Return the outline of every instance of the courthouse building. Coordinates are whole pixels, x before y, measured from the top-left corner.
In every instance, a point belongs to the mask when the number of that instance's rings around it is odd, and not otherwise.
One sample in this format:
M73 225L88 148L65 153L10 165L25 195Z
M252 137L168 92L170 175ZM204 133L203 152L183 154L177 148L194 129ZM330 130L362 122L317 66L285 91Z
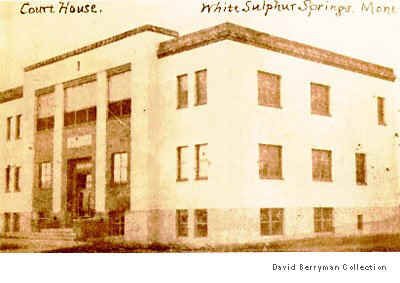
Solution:
M122 237L129 241L203 245L260 242L276 239L336 234L376 233L394 231L399 208L397 108L394 71L389 68L229 23L225 23L182 36L177 32L156 26L146 25L34 64L25 68L23 86L0 92L0 231L2 236L67 235L73 237Z

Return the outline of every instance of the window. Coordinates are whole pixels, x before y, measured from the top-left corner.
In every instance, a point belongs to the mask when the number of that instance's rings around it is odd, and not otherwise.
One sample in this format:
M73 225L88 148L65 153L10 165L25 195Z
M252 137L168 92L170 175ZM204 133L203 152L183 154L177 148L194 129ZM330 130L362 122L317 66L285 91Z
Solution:
M356 153L356 181L357 185L366 185L366 155L363 153Z
M131 99L125 99L127 100L123 100L115 102L109 103L108 108L108 118L111 119L119 117L128 116L132 115L131 114Z
M378 97L377 100L377 104L378 120L378 124L381 125L386 125L385 120L385 99L382 97Z
M189 164L188 162L189 158L188 154L189 150L188 146L181 146L177 148L177 181L186 181L188 180L189 172Z
M41 131L53 129L54 127L54 117L52 116L53 117L42 118L38 118L37 121L37 131Z
M207 237L208 233L208 226L207 222L208 222L207 210L205 209L199 209L195 210L195 237Z
M357 230L362 231L363 229L363 215L361 214L359 215L357 215Z
M258 104L263 106L280 107L280 81L281 77L278 75L268 73L260 71L258 71Z
M96 107L92 107L88 108L75 111L69 112L64 113L64 126L68 126L81 124L89 122L94 122L96 121L96 117L97 111Z
M312 164L313 180L316 181L324 181L331 182L332 180L332 176L331 151L327 150L321 150L313 149L312 152Z
M333 208L319 207L321 208L314 208L314 231L318 233L319 232L334 232L333 219Z
M196 105L200 105L207 104L207 71L205 70L200 70L202 71L198 71L195 73L196 83Z
M330 109L329 86L321 85L322 84L311 83L311 113L314 114L328 116L330 115Z
M284 212L283 208L261 208L260 211L260 232L262 236L271 235L282 235L283 233L283 224Z
M187 237L188 235L188 210L184 209L180 209L176 210L176 229L177 237Z
M9 140L11 139L11 127L12 117L8 117L7 119L6 130L6 139Z
M52 166L51 162L43 162L39 164L39 187L42 189L47 189L52 187Z
M21 188L20 180L20 176L21 168L19 167L15 167L14 172L14 191L16 192L20 192Z
M70 113L65 113L64 116L64 126L70 126L75 124L75 112L68 112Z
M178 103L177 107L178 109L183 108L187 108L188 106L188 78L187 74L185 74L177 77L178 89L177 100L178 98Z
M19 213L13 213L13 221L12 232L19 232L20 230L20 217Z
M208 167L207 148L208 144L200 144L195 146L196 152L196 180L207 180L208 178Z
M16 116L15 133L15 137L16 139L20 139L21 137L21 119L22 115L18 115Z
M11 167L9 166L7 166L5 170L5 193L10 192L10 181Z
M124 235L124 212L122 211L113 211L109 213L109 232L111 236L117 236Z
M282 164L281 157L282 147L277 145L271 145L259 144L259 175L261 179L282 179Z
M115 184L126 184L128 181L128 153L124 152L120 153L114 153L112 157L112 167L113 165L112 174L113 172L112 179L112 183Z
M10 232L10 227L11 217L10 213L4 213L4 233L6 233Z

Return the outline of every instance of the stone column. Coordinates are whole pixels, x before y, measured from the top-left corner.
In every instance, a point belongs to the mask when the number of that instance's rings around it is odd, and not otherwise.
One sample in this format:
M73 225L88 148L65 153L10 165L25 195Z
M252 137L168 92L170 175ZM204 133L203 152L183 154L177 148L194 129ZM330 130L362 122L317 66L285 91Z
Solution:
M64 115L64 89L62 84L55 85L55 106L54 121L53 144L53 205L53 213L57 215L57 214L61 214L63 208L62 203L62 188L63 180L62 176L64 175L63 168L63 137Z
M107 151L106 149L107 143L106 139L107 121L108 97L108 82L107 73L104 71L97 74L96 104L97 108L96 131L96 162L95 166L96 170L95 189L96 187L95 198L95 205L96 213L100 213L100 214L105 212L106 190L106 155Z

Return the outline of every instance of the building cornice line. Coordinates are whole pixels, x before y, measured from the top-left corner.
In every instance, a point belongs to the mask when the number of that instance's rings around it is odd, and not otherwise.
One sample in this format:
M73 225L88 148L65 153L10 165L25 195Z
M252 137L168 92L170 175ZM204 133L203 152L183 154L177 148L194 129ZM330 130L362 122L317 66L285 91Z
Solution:
M20 87L17 87L3 91L0 91L0 104L3 103L13 100L18 99L23 97L23 86L18 86Z

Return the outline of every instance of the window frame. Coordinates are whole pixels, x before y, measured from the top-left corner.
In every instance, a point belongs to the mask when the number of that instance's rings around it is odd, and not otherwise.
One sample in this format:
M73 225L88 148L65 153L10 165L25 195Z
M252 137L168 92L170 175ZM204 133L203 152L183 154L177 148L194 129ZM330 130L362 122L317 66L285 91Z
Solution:
M184 237L188 237L189 235L189 213L188 209L177 209L176 212L176 237L179 238ZM187 219L182 219L182 218L186 218Z
M7 167L6 165L5 172L5 193L10 193L11 191L10 185L11 179L11 167L9 164Z
M195 217L194 222L194 233L196 238L204 238L208 237L208 213L207 209L195 209L194 212ZM200 219L202 213L206 214L205 215L205 221L200 221L199 217ZM202 227L204 228L199 228Z
M179 75L176 77L177 81L177 109L183 109L188 108L189 104L189 100L188 81L188 73ZM181 83L183 79L184 80L186 88L185 92L184 90L183 92Z
M387 125L386 123L385 102L385 98L383 97L378 96L377 99L377 113L378 125L382 126L386 126Z
M22 125L22 114L17 114L15 118L16 118L15 123L15 139L17 140L22 138L22 133L21 129Z
M282 108L281 103L281 75L267 72L265 71L258 70L257 72L257 76L258 98L258 105L263 106L277 108ZM277 89L274 91L278 93L276 93L272 94L267 91L268 89L264 90L262 87L261 82L266 79L267 83L271 83L271 79L276 80L277 82ZM271 103L272 99L268 97L272 97L273 96L277 96L278 100L276 102L272 102Z
M184 177L183 175L182 177L182 167L183 169L182 162L182 149L184 149L189 150L189 146L185 145L186 146L178 146L177 149L177 177L176 181L179 182L185 182L189 180L189 176Z
M11 140L11 135L12 121L12 117L10 116L11 117L7 117L6 122L6 140L9 141Z
M357 153L355 154L356 176L356 184L360 186L367 185L367 165L366 154L364 153ZM360 164L358 163L361 162L362 164L362 168L359 168ZM361 160L359 159L360 157L361 159Z
M20 166L16 166L15 168L14 166L14 192L21 192L21 183L20 185L21 179L21 168Z
M333 178L332 159L332 155L333 155L331 150L319 149L313 148L312 151L312 179L313 181L322 182L333 182ZM329 166L328 167L328 177L323 177L327 174L323 173L325 172L325 168L319 169L317 167L317 163L316 165L315 162L314 153L318 153L316 152L323 153L328 153L328 158L327 165L325 163L324 166ZM316 176L317 171L316 170L318 169L320 172L319 177ZM319 165L323 161L320 157L318 163ZM322 155L318 156L321 157L321 156Z
M318 83L312 82L310 84L310 105L311 111L310 111L312 115L316 115L329 117L332 116L331 113L331 86ZM314 87L319 88L326 90L326 94L327 106L326 113L325 111L320 109L320 104L322 104L320 100L319 103L315 104L317 99L313 99L316 94L313 90ZM319 97L318 95L318 99L321 99L320 95Z
M334 208L332 207L314 207L314 233L333 233L335 232L334 221ZM328 213L330 217L326 217L326 212L330 212Z
M201 176L200 173L201 169L200 166L202 165L200 155L200 150L202 147L206 147L208 149L208 143L205 143L201 144L196 144L195 147L195 156L196 160L195 179L198 180L208 180L208 173L207 176ZM208 150L207 152L207 173L208 171L208 167L209 163L208 158Z
M207 85L208 87L207 80L207 69L203 69L195 72L195 87L196 93L195 98L196 98L195 102L195 106L205 105L208 104L208 100ZM204 82L200 81L200 77L203 73L204 75ZM204 83L204 88L199 88L203 85L201 84ZM203 92L205 93L201 93L201 90L205 91Z
M125 151L119 151L121 152L116 152L112 153L111 158L111 167L112 165L111 172L111 185L114 186L120 186L129 184L130 176L129 177L130 167L129 152ZM123 166L121 161L121 165L119 168L120 172L119 176L120 180L116 180L115 169L116 171L115 162L115 157L118 156L123 156L121 155L126 155L126 168ZM123 176L121 168L122 169L126 169L126 180L122 180L121 176ZM123 159L119 160L122 161L122 160Z
M39 189L51 189L53 185L53 166L51 161L44 161L39 163ZM43 166L45 165L49 165L50 168L45 168L48 169L49 169L49 174L47 174L43 175ZM49 177L49 178L48 182L43 182L43 177ZM46 184L48 185L45 185Z
M364 219L363 214L358 214L357 217L357 230L359 231L363 231L364 229Z
M259 212L260 230L260 235L263 236L271 236L284 235L284 208L260 208ZM278 232L274 231L275 224L278 224L279 226ZM279 219L274 219L275 215L279 215ZM267 227L267 229L264 228Z
M258 159L259 167L259 178L263 180L283 180L282 155L282 145L264 144L259 143L259 161ZM278 159L272 161L276 161L279 163L272 166L280 169L279 170L279 174L277 175L271 175L269 172L272 170L267 170L269 169L264 167L271 163L269 160L264 160L262 154L265 149L267 156L268 154L268 149L271 149L269 148L273 148L278 150ZM265 171L267 172L265 175Z

